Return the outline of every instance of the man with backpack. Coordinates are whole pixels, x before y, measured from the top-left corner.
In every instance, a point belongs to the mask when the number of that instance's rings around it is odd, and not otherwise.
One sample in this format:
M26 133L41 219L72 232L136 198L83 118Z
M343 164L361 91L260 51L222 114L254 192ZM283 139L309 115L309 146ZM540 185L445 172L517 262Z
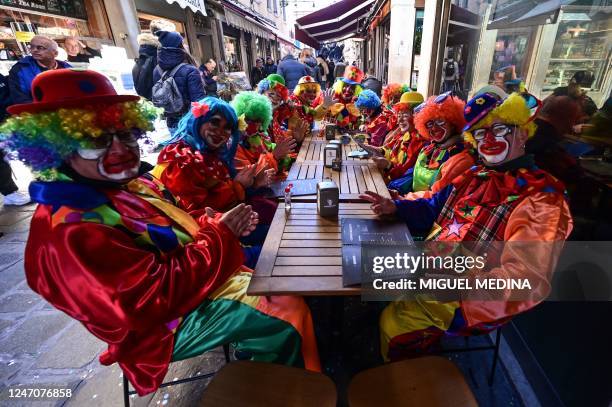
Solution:
M162 31L157 33L161 46L158 53L158 64L153 73L153 80L152 101L155 106L163 108L167 126L172 134L175 130L180 119L190 108L190 104L205 97L205 92L200 72L197 67L188 63L189 59L183 45L183 40L180 34L173 32Z
M150 100L152 97L152 89L154 84L153 79L153 72L157 65L157 54L160 44L157 37L155 35L147 33L142 33L136 38L139 45L139 55L132 70L132 74L135 88L138 95Z
M454 60L452 56L445 61L444 70L444 92L446 92L454 90L459 78L459 70L458 63Z

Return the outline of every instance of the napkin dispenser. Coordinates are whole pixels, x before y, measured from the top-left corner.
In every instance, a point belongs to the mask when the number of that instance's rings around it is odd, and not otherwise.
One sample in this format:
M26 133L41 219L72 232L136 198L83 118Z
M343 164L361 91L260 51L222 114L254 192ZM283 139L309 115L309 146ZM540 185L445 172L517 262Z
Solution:
M336 131L336 125L332 124L327 124L324 129L325 135L325 139L328 140L333 140L335 139Z
M324 167L331 168L334 160L342 157L342 145L339 143L328 143L324 148Z
M331 180L325 180L317 183L317 210L320 216L325 217L335 217L338 215L339 203L339 190L337 185Z

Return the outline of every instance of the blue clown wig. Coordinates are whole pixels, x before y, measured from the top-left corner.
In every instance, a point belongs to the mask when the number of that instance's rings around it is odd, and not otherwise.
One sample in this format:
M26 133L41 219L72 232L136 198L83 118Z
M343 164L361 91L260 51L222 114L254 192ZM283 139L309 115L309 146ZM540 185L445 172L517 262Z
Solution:
M202 152L206 152L208 148L205 140L201 138L199 133L201 126L207 122L214 116L218 114L223 116L226 120L231 130L230 144L220 147L218 155L227 166L232 177L236 173L233 162L236 151L240 138L240 133L238 127L238 119L236 113L229 103L217 98L211 97L206 97L197 103L201 105L205 105L209 108L206 113L198 117L194 116L195 107L185 114L179 122L175 135L161 144L166 145L180 141L184 141L192 147Z
M375 110L379 108L382 102L378 96L372 90L366 89L361 92L355 102L355 106L359 109L371 109Z

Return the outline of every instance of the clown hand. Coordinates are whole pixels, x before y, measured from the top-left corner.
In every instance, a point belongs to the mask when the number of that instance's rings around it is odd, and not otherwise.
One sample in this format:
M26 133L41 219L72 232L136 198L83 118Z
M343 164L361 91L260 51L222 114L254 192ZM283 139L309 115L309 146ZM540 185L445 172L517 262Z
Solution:
M326 89L328 90L323 91L323 107L327 109L332 106L334 102L333 98L334 96L334 92L333 88Z
M235 175L234 180L239 183L245 188L252 186L255 178L255 173L256 167L255 163L250 165L246 166L240 171Z
M365 191L365 194L359 195L359 198L366 201L371 203L371 208L375 214L380 215L390 215L396 212L396 205L391 199L383 197L377 193L369 191Z
M307 121L299 121L293 130L292 135L293 139L297 142L302 142L311 127L309 122Z
M272 168L265 170L261 172L256 176L255 181L253 186L256 188L267 187L269 187L272 181L272 177L274 176L275 172L276 171Z
M241 203L232 209L226 212L220 217L219 222L224 224L236 237L246 236L254 230L259 220L257 213L253 211L251 206ZM206 208L206 212L209 217L214 217L215 213L211 208Z
M285 138L277 143L273 151L273 156L277 161L283 158L289 154L289 153L293 152L297 145L296 141L292 138Z
M378 169L383 170L387 169L389 167L390 163L386 158L378 156L376 156L372 157L372 159L375 163L378 168Z

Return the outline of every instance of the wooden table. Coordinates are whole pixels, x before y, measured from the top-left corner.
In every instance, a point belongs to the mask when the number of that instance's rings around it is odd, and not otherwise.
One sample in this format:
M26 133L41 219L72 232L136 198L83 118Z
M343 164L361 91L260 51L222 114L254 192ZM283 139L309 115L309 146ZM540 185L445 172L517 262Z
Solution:
M328 141L315 135L307 137L303 143L297 157L288 174L288 180L309 179L332 179L340 189L340 202L363 202L357 197L368 189L386 197L391 197L380 171L371 159L348 158L346 153L360 149L354 142L342 146L343 163L341 171L334 171L330 168L324 167L323 162L323 150ZM302 202L316 202L316 195L309 195L305 196L294 196L291 201Z
M286 217L284 204L279 204L269 231L247 292L250 295L301 295L310 296L329 295L333 296L348 295L359 295L360 287L342 287L342 249L340 218L376 218L368 203L340 203L338 218L323 218L317 214L316 203L297 203L292 204L291 214Z

